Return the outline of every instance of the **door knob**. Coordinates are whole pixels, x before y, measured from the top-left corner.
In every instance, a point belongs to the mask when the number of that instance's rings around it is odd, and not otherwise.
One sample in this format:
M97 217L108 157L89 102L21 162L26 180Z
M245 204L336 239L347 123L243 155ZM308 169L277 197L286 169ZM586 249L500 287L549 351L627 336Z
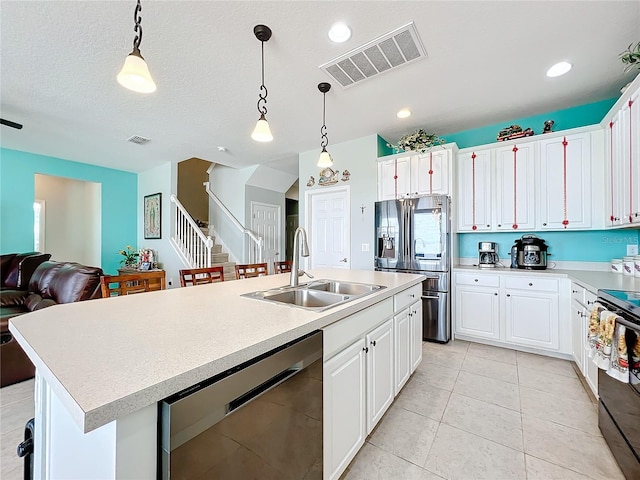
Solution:
M347 258L346 257L340 260L338 261L346 263L347 262Z

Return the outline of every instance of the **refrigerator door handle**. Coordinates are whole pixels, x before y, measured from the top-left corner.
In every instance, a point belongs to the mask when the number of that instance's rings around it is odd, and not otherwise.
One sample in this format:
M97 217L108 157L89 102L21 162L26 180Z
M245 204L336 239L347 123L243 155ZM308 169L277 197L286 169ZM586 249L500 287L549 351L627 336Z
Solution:
M420 299L439 299L439 297L437 296L428 295L424 295L420 297L422 298Z

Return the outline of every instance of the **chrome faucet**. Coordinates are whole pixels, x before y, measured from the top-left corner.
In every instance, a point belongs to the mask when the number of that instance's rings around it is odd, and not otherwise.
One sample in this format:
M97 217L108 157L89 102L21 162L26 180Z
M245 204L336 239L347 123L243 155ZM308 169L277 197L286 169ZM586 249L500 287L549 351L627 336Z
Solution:
M298 286L299 277L305 274L311 278L314 277L303 270L299 266L299 256L305 257L309 257L309 251L306 230L302 227L298 227L294 233L293 256L290 277L290 286L293 287ZM301 253L299 250L298 243L300 237L301 241Z

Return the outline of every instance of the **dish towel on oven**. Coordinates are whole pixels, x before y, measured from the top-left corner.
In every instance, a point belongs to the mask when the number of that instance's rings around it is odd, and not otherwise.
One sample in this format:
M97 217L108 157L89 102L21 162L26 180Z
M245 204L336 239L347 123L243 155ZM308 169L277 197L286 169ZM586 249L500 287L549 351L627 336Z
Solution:
M588 353L588 358L593 359L597 351L597 344L600 328L600 313L605 310L604 306L596 302L590 314L589 320L589 324L587 332L587 337L585 347Z

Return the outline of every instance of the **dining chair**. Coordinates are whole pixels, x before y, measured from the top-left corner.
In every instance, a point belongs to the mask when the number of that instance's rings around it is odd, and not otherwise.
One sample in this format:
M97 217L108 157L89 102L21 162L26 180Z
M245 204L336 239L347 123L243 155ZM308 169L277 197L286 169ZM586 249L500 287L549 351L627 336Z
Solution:
M224 266L214 266L212 267L190 269L185 269L179 270L181 287L220 282L224 281Z
M103 298L147 292L166 289L166 273L163 269L162 271L139 272L139 273L120 275L106 275L100 277L101 289Z
M274 261L274 274L291 272L292 262L287 260L285 261Z
M253 264L236 264L235 268L236 272L236 278L241 279L268 275L268 268L267 263L255 263Z

